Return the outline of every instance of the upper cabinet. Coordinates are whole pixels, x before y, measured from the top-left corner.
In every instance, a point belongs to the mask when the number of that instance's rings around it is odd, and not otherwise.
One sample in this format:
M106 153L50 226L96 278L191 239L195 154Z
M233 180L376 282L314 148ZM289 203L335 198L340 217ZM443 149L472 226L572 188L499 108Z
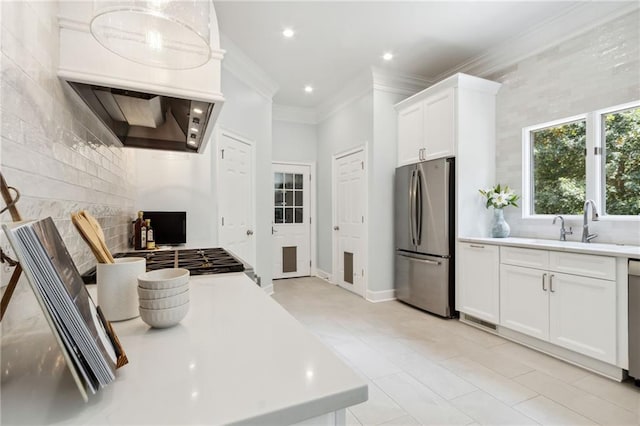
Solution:
M455 112L454 108L455 104L454 98L455 92L452 87L418 102L410 104L398 111L398 166L428 160L455 155Z
M456 74L397 104L398 120L397 166L439 158L456 156L466 142L463 138L465 130L477 125L478 120L485 122L479 130L480 134L486 134L488 129L493 129L495 120L494 111L494 98L501 84L463 74ZM477 143L482 145L495 142L482 137ZM474 110L471 115L466 115L469 110ZM493 130L491 130L489 135L493 137Z

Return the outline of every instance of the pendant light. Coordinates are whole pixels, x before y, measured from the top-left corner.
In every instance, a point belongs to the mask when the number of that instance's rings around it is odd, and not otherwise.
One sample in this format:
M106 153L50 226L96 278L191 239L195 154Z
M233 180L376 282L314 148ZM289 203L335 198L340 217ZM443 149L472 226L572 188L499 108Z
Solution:
M91 33L100 44L115 54L135 62L150 66L171 69L189 69L198 67L206 63L211 57L209 24L212 5L210 0L128 0L124 1L104 0L94 0L94 11L90 26Z

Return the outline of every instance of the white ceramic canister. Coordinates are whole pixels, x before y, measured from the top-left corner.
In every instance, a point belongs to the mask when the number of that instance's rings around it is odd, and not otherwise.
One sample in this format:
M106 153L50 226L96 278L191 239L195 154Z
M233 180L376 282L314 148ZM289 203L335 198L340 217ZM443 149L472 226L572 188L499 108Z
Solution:
M119 321L134 318L139 316L137 286L137 277L146 271L146 259L137 257L129 257L125 258L116 258L114 264L97 263L97 286L98 304L101 308L107 320L112 321Z

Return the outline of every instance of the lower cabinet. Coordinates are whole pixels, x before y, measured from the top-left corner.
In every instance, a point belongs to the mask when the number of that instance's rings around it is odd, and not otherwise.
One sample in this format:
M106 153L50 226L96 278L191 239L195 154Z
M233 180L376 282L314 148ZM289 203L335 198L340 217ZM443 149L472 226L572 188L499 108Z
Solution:
M500 268L500 325L505 327L612 364L616 363L616 282L612 281L531 268L502 264Z
M500 312L499 258L499 246L468 243L460 243L457 248L458 276L456 300L456 310L494 324L499 324Z

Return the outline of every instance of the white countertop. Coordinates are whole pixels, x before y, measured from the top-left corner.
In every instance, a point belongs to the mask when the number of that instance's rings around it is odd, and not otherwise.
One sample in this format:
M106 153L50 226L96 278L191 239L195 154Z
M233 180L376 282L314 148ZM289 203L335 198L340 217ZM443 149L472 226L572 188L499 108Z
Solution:
M593 243L585 243L574 241L569 241L549 240L530 238L509 237L505 238L471 237L461 237L457 240L462 242L488 244L530 248L546 249L560 251L564 251L600 255L606 255L619 257L640 258L640 246Z
M151 329L138 318L113 324L131 363L117 371L117 380L94 395L84 404L48 328L2 336L2 424L39 424L56 423L71 424L226 424L230 423L289 424L354 405L367 400L367 384L287 312L242 273L191 277L191 309L180 325L167 329Z

